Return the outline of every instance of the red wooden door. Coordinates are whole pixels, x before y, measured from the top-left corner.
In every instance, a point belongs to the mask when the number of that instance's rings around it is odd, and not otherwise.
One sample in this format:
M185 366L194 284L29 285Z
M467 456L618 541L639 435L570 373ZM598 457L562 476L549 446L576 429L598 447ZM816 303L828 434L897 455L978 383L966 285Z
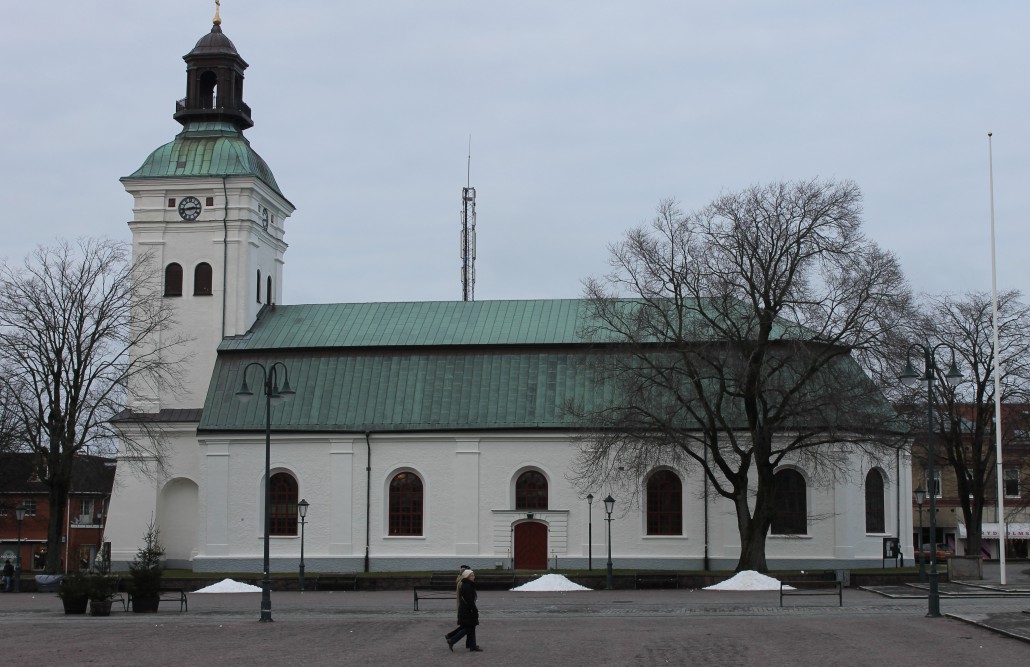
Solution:
M524 522L515 526L514 534L515 546L515 569L528 569L543 570L547 568L547 528L545 524L538 522Z

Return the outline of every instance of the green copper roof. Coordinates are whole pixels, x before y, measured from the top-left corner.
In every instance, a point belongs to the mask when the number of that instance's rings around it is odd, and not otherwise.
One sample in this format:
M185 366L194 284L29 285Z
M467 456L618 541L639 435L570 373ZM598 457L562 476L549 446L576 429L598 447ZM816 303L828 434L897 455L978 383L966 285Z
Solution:
M298 349L360 347L576 344L587 342L580 336L579 329L589 312L582 300L529 300L525 301L425 302L334 304L276 306L265 311L246 336L224 341L218 350Z
M260 430L264 428L265 404L259 388L250 402L242 403L234 395L241 385L243 368L253 360L267 365L280 360L287 366L290 384L296 392L294 399L272 408L273 429L281 431L336 432L518 429L575 427L579 424L562 410L564 398L575 397L585 406L594 406L605 390L595 382L587 354L546 350L497 352L451 351L364 352L341 355L330 352L290 355L219 355L199 430ZM260 385L260 369L252 368L247 378L250 386Z
M173 141L154 150L140 168L126 178L133 179L180 177L214 177L253 176L263 181L279 195L283 196L267 163L253 150L241 131L230 122L190 122Z
M220 346L199 427L201 431L260 431L264 429L265 409L260 368L251 367L246 377L256 396L245 404L236 398L247 365L258 361L267 368L280 361L286 366L295 398L272 409L272 428L277 431L314 432L372 432L590 428L598 425L582 423L565 408L573 404L582 415L612 404L617 382L597 364L621 349L598 345L585 337L591 310L582 300L541 300L531 301L429 302L304 305L266 307L248 335L224 341ZM869 381L855 361L847 355L836 362L835 377L847 377L847 386L857 387ZM875 400L866 408L875 411L889 408L885 401Z

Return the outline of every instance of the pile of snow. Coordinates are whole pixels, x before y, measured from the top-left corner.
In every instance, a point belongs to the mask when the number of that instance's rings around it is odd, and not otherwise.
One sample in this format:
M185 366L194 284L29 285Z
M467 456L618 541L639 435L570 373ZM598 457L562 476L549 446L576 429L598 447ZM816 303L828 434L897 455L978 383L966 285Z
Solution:
M704 588L704 590L745 591L755 591L780 590L780 582L776 579L759 573L755 571L747 570L738 573L728 580ZM784 590L793 590L793 587L785 586Z
M556 574L547 574L527 583L512 589L514 591L577 591L590 590L589 588L582 586L571 581L562 575Z
M228 578L198 590L194 593L241 593L262 592L262 587L241 583Z

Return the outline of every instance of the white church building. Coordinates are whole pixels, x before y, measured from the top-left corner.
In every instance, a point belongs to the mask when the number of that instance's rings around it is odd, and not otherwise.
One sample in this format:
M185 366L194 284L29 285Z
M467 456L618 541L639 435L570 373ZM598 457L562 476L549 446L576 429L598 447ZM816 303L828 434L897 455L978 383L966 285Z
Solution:
M562 408L569 398L589 405L604 394L588 363L595 346L581 335L587 304L576 300L483 301L282 305L287 223L294 208L243 134L253 123L242 93L246 64L217 22L186 57L186 94L173 116L184 128L121 182L133 198L132 241L135 254L152 253L163 272L164 298L174 302L180 329L192 339L192 356L184 372L185 393L134 395L119 428L132 430L137 419L161 423L169 435L166 473L156 479L137 474L127 462L119 463L105 534L117 567L132 559L151 520L158 526L169 565L201 572L261 571L264 540L266 421L270 424L271 570L296 571L301 545L297 503L309 502L304 538L307 572L452 570L461 562L480 568L602 567L608 548L603 498L613 490L576 488L568 479L586 424L579 423ZM769 567L847 568L882 564L884 538L912 535L909 459L901 454L877 465L857 456L847 479L817 483L802 466L783 468L802 513L790 534L770 534L767 549ZM633 497L618 497L610 523L612 556L617 568L680 569L734 568L740 549L733 506L705 489L699 470L660 467L639 480ZM267 413L268 378L278 394ZM244 380L254 399L240 400Z

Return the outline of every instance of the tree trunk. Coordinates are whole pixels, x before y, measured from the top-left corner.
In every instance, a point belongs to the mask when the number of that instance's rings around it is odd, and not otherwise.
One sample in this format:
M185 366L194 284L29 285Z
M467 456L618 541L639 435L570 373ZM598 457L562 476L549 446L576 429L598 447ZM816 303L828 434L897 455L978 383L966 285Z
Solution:
M740 556L734 571L751 570L764 573L768 571L765 553L765 546L771 520L768 501L761 503L757 497L755 514L753 518L747 500L747 495L746 490L735 498L738 529L741 547Z
M50 486L48 495L50 506L47 537L47 550L44 571L49 574L56 574L62 572L62 545L61 540L65 518L65 513L69 492L69 485L64 483L59 479L54 479Z

